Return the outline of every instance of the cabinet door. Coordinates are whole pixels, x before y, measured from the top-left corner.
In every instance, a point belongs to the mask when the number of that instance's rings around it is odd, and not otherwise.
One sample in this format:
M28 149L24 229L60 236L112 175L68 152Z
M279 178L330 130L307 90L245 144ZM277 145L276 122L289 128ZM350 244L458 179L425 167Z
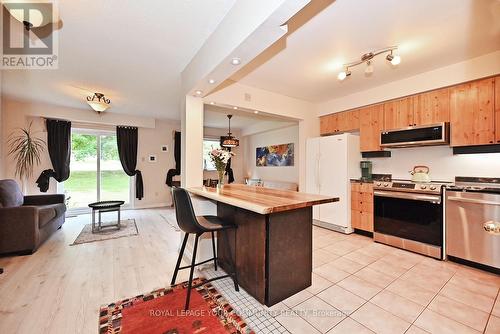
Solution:
M384 105L384 130L398 129L414 125L413 108L413 102L411 97L387 102Z
M380 135L384 125L384 107L382 103L378 105L372 106L359 109L360 129L360 148L361 152L381 151L380 142Z
M338 128L338 115L336 114L328 114L330 115L322 116L320 118L320 134L323 135L333 134Z
M451 146L461 146L484 145L491 144L495 142L494 97L494 79L490 78L473 82L455 86L450 89L450 112L451 134Z
M495 123L496 121L495 130L495 137L496 143L500 143L500 76L495 78Z
M451 121L450 120L450 92L449 88L445 88L416 95L413 99L414 113L414 121L415 125L425 125Z

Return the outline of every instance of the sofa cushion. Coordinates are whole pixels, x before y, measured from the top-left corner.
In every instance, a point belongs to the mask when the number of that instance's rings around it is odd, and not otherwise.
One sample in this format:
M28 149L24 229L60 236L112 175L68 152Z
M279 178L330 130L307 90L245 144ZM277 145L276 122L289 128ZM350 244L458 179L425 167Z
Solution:
M57 203L59 204L46 205L42 206L38 206L39 210L39 228L42 228L47 224L54 219L59 217L64 214L66 210L66 206L61 203Z
M24 199L23 195L16 181L11 179L7 179L5 180L0 180L0 207L6 208L22 206Z

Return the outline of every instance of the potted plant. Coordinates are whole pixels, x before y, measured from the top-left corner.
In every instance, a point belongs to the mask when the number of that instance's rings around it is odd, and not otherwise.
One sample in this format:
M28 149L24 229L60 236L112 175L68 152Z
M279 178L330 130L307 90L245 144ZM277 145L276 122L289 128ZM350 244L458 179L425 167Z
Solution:
M218 181L217 188L220 189L223 187L224 181L224 175L227 163L232 156L234 156L234 153L224 149L214 149L209 153L211 161L213 162L218 173Z
M18 176L21 181L24 185L26 179L31 177L33 174L33 170L34 166L40 164L41 158L42 152L43 154L45 142L41 139L35 136L32 130L32 121L27 128L21 128L17 131L11 134L8 140L8 143L10 148L8 154L13 157L16 162L15 175Z

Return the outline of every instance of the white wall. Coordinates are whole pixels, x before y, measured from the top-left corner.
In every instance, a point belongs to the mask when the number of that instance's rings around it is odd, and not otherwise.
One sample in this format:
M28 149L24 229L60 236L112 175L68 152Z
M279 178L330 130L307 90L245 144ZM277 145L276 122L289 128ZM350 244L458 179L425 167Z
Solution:
M393 174L393 178L399 178L408 179L412 176L408 173L415 165L426 165L430 167L431 180L453 181L455 176L497 177L500 177L500 153L491 154L477 154L453 155L452 149L447 146L437 146L435 147L426 147L412 148L392 149L392 158L375 158L365 159L373 162L373 173L386 173Z
M319 120L317 113L316 105L306 101L290 97L237 83L235 83L227 87L210 95L206 99L207 103L213 101L222 105L231 105L260 111L275 115L289 117L299 122L298 147L296 150L295 155L299 176L299 190L304 191L306 181L305 160L300 157L305 157L306 139L319 136ZM251 96L250 100L246 99L247 94Z
M244 149L245 137L241 137L241 131L237 129L231 129L234 136L240 140L240 146L232 149L232 152L236 155L232 158L231 167L232 167L235 180L234 183L244 183L244 162L246 158ZM227 135L227 129L204 127L204 138L211 138L218 139L222 136ZM216 171L203 171L203 179L217 179L218 175Z
M9 135L15 128L24 127L33 121L33 130L37 132L37 136L45 140L47 136L43 119L39 116L50 117L58 117L74 121L80 121L85 120L88 127L102 128L103 124L108 125L134 125L139 126L139 137L137 169L142 170L144 185L144 197L141 201L134 199L134 207L150 207L170 205L171 201L169 190L165 183L166 174L169 169L175 167L173 152L173 130L180 130L180 123L173 121L163 121L147 118L108 113L100 116L89 110L74 109L35 103L12 100L4 97L2 101L2 121L1 125L2 139L5 149L7 148L6 142ZM34 171L34 175L26 184L26 190L28 194L38 194L39 190L34 182L43 170L51 167L50 159L45 149L41 163ZM5 160L5 178L14 178L15 162L8 157L4 156L1 160ZM57 182L51 179L48 193L55 193L57 189ZM156 163L147 162L147 157L151 154L155 154L159 158ZM165 144L169 147L169 153L162 153L160 147Z
M364 106L392 99L465 82L489 76L495 75L500 73L500 51L495 52L462 62L454 64L383 85L378 86L370 89L327 101L318 105L318 115L323 115ZM370 80L365 78L361 78L361 80Z
M269 181L278 181L299 183L299 163L300 155L299 130L299 126L292 126L290 127L284 128L261 133L245 137L245 173L244 171L245 177L252 178L257 178ZM272 166L274 167L256 167L256 148L270 145L283 144L287 144L289 143L294 143L294 147L295 161L294 166L282 167Z

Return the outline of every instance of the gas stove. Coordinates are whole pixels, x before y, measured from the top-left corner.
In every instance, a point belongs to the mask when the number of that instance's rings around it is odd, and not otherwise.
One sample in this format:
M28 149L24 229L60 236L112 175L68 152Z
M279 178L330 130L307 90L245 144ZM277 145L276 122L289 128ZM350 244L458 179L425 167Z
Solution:
M450 184L449 182L434 181L422 183L418 183L407 180L401 180L395 179L386 182L382 181L374 181L374 189L389 191L408 192L414 193L433 194L440 195L443 187Z

